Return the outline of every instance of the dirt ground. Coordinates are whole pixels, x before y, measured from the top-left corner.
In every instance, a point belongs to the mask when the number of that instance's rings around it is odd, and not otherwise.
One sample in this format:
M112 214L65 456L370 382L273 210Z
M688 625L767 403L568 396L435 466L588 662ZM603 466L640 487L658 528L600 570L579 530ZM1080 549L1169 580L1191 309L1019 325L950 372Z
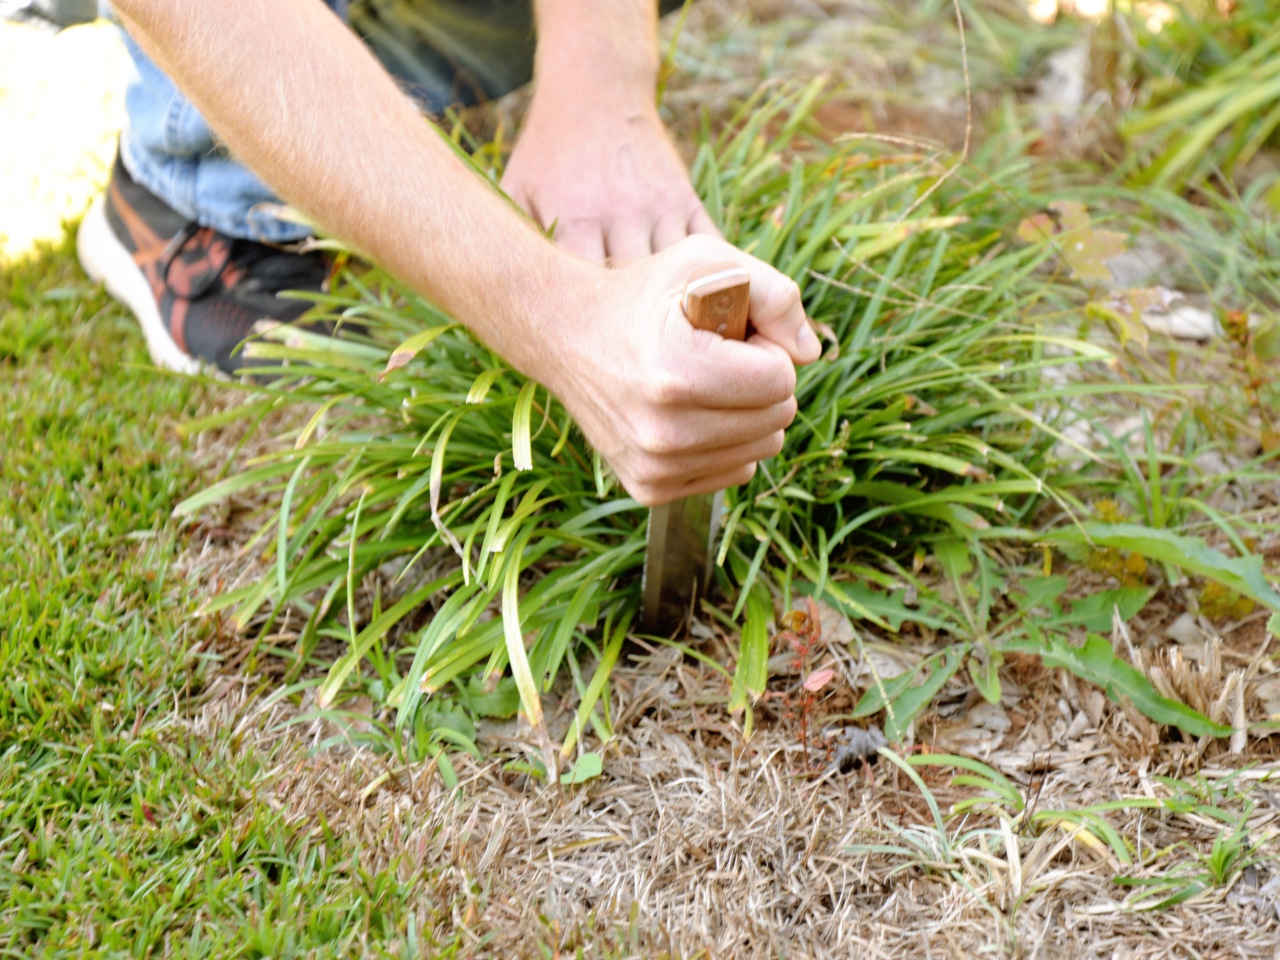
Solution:
M793 721L760 709L761 727L745 742L740 719L723 713L727 683L721 674L670 651L635 648L614 673L616 739L607 746L604 776L580 788L543 787L502 764L457 758L460 789L452 794L431 766L406 767L368 749L314 746L357 738L364 724L298 720L311 708L244 700L245 678L228 675L189 722L200 732L229 725L276 744L279 763L261 786L289 816L361 839L367 869L429 870L437 899L423 906L422 927L464 924L485 956L540 956L534 944L550 939L595 955L707 957L1126 957L1280 957L1280 876L1274 856L1280 793L1269 781L1280 767L1280 743L1254 742L1239 756L1226 744L1190 742L1167 734L1062 673L1028 665L997 706L988 705L958 684L917 724L916 741L924 750L953 751L981 759L1008 777L1033 809L1071 811L1128 798L1172 798L1181 791L1159 778L1198 784L1206 796L1225 796L1246 785L1256 806L1247 823L1251 843L1274 854L1223 888L1208 890L1179 905L1154 911L1140 889L1116 885L1116 877L1166 876L1191 867L1222 826L1204 814L1145 808L1110 810L1103 818L1136 847L1136 860L1156 849L1170 851L1148 872L1119 862L1091 831L1079 831L1066 815L1035 830L1011 829L980 813L948 823L945 838L935 830L922 793L886 760L840 769L806 760ZM1244 628L1223 644L1208 638L1188 676L1207 691L1223 688L1224 671L1258 656L1258 631ZM504 757L537 750L528 732L509 725L487 728L480 747ZM922 777L943 811L980 791L951 784L953 771L926 767ZM827 649L840 673L832 698L860 688L858 667L837 638ZM849 852L854 845L894 844L909 832L926 851L917 858ZM433 907L463 896L463 914L440 916ZM227 569L211 552L206 569Z

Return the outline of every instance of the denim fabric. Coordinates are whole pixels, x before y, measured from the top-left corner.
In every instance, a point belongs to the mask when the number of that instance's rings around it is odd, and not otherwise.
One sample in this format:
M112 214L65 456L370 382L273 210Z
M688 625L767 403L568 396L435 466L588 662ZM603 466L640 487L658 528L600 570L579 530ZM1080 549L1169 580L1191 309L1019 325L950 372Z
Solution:
M404 87L428 112L437 113L454 104L469 105L501 96L531 80L535 38L531 0L325 0L327 6L350 24ZM126 44L137 69L126 93L127 125L121 137L121 154L125 167L136 180L184 216L231 236L283 244L309 236L308 228L279 218L279 200L258 177L230 157L194 106L126 34ZM661 0L659 8L664 14L680 7L681 0ZM110 16L106 2L100 4L104 16Z
M530 80L535 37L529 0L354 0L327 0L326 5L352 24L412 96L430 111L437 112L452 104L469 104L503 95ZM281 219L276 195L254 174L229 156L196 108L126 33L125 40L136 70L126 92L126 127L121 136L121 158L130 175L185 217L231 236L275 243L291 242L309 236L309 228Z

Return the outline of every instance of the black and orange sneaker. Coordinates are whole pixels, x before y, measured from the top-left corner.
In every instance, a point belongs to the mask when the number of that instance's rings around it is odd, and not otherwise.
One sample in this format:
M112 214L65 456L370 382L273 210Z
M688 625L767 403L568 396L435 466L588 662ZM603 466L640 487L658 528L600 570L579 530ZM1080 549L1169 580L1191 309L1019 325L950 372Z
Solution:
M316 252L305 253L231 237L189 221L133 180L117 156L108 189L87 212L77 236L77 252L84 271L134 312L142 327L152 359L163 368L193 374L211 366L231 375L250 365L236 350L250 335L270 325L295 321L310 307L306 301L278 297L284 291L322 291L328 274L328 259Z

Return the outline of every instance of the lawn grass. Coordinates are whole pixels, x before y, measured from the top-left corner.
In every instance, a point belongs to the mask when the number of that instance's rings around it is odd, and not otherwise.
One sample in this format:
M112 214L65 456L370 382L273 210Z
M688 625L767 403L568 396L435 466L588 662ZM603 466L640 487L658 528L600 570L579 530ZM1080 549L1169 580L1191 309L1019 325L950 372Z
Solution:
M191 616L198 602L175 564L187 544L168 518L174 504L197 484L196 470L173 425L200 410L206 391L199 382L156 374L133 320L79 273L70 239L0 269L0 387L4 394L0 486L0 956L341 956L401 948L416 914L418 927L436 910L430 869L364 871L360 844L262 799L271 768L289 758L261 751L231 725L208 732L189 722L219 668L212 626Z

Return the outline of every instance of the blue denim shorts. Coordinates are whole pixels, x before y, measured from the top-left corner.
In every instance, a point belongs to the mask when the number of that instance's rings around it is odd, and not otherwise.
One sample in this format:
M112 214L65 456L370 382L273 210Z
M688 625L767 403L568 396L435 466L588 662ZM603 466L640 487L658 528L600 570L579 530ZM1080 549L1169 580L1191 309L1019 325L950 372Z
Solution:
M535 40L530 0L328 0L326 4L361 36L403 86L429 112L439 112L451 105L469 105L501 96L531 79ZM257 176L229 156L199 112L126 33L126 44L137 70L126 92L127 121L120 145L122 159L131 176L187 218L231 236L283 244L306 237L309 229L278 217L278 198Z

